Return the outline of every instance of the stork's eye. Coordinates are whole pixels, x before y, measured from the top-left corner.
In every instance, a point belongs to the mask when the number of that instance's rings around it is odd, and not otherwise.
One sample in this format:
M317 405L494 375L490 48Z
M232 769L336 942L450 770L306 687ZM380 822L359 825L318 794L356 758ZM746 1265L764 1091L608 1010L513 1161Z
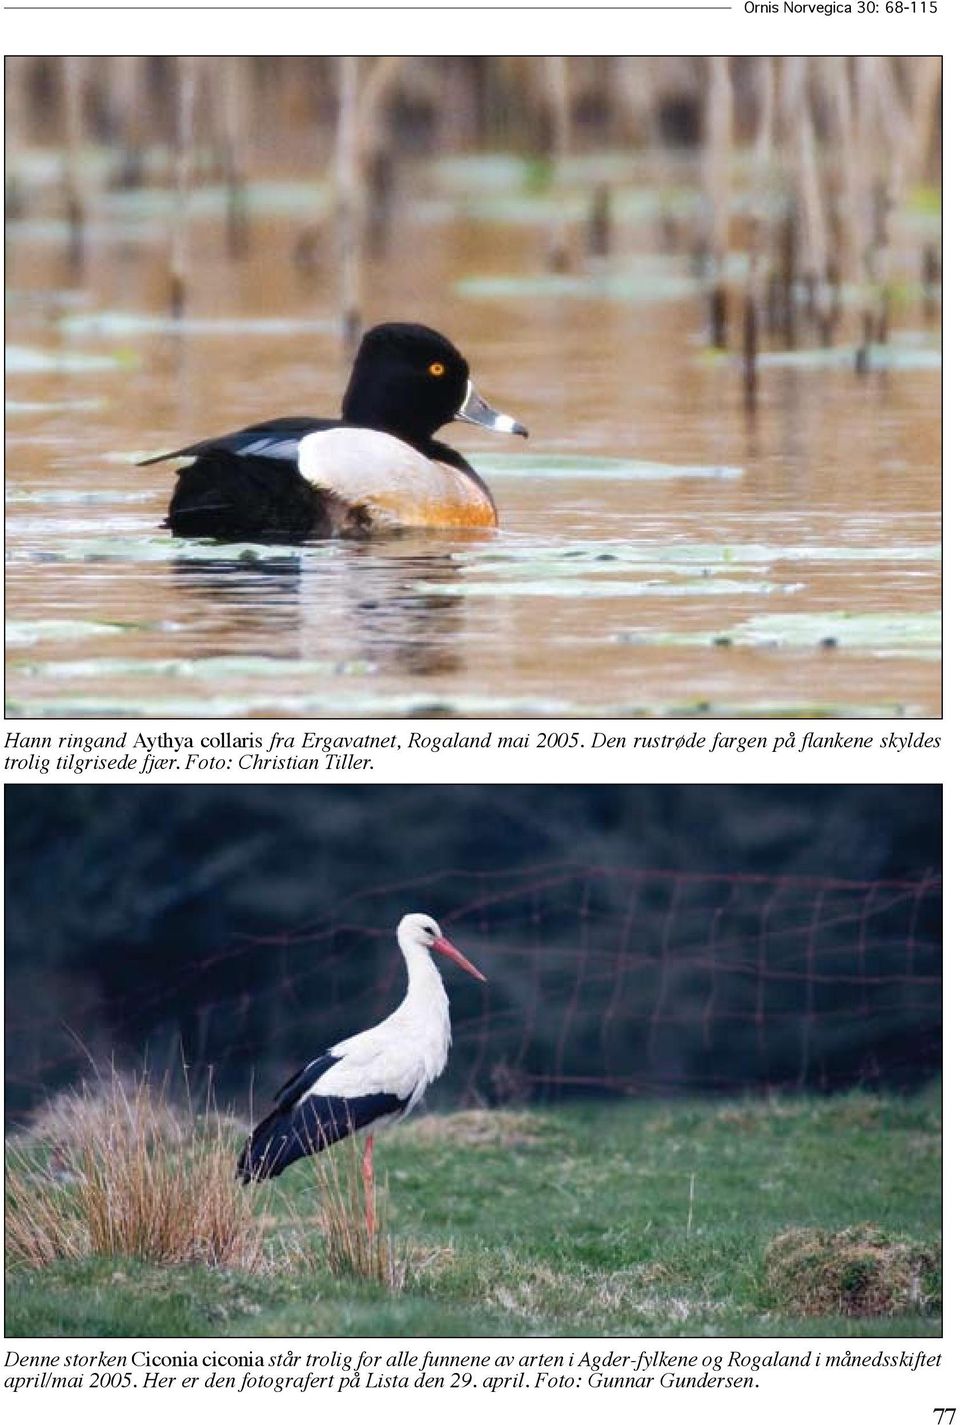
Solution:
M431 376L439 378L445 374L446 368L443 362L436 361L431 364L428 369Z

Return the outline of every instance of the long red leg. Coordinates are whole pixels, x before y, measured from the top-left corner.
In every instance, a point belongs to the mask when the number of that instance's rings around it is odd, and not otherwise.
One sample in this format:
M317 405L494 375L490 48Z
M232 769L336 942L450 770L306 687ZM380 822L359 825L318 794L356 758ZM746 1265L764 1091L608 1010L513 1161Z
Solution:
M374 1166L374 1137L372 1133L367 1135L362 1162L362 1174L364 1186L366 1219L368 1237L372 1240L375 1234L376 1226L376 1212Z

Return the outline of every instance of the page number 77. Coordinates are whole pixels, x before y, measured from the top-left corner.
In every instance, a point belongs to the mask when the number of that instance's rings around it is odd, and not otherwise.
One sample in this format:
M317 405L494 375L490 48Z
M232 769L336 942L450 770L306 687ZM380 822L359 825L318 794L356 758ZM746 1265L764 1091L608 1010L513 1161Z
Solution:
M953 1425L956 1409L957 1408L934 1408L933 1413L936 1418L936 1425Z

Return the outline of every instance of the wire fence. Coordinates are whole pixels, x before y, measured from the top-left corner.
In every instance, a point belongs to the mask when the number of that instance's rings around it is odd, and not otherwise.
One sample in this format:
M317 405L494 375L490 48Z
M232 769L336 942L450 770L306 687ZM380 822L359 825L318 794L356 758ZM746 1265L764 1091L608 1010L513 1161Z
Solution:
M182 1054L193 1073L211 1075L220 1097L261 1098L298 1063L384 1016L404 994L404 967L392 932L406 910L428 911L489 978L486 986L446 968L454 1041L450 1064L434 1100L470 1104L526 1101L572 1094L730 1094L745 1091L831 1091L855 1085L909 1087L941 1071L942 879L852 881L819 877L695 873L559 865L491 874L451 871L370 889L341 902L324 921L233 942L181 962L173 946L165 970L108 1008L78 996L76 1020L67 1025L24 1005L10 1005L8 1035L16 1047L7 1081L16 1103L26 1106L82 1074L86 1057L132 1059L175 1072Z

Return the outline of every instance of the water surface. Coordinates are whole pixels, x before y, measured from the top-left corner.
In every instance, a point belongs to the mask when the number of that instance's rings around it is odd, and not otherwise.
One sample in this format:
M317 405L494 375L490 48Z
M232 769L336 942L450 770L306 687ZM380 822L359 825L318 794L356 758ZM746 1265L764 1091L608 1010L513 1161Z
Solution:
M228 545L174 539L160 528L173 478L172 467L134 468L137 456L276 414L336 414L345 372L331 316L334 288L321 245L318 265L305 271L289 254L323 196L295 183L259 193L248 256L227 260L216 190L199 195L193 229L191 318L179 328L165 317L166 194L104 197L82 275L66 266L61 224L41 211L9 229L7 511L8 710L16 715L815 714L939 714L939 361L936 337L904 301L884 368L858 378L844 353L783 353L764 364L757 415L745 415L736 361L705 352L699 287L684 256L657 250L656 201L624 200L615 256L555 280L542 271L547 237L542 199L445 185L441 171L415 172L387 254L366 270L366 320L417 319L437 326L460 343L487 398L531 427L527 444L456 425L446 433L484 472L500 506L502 530L478 535L416 534L368 544Z

